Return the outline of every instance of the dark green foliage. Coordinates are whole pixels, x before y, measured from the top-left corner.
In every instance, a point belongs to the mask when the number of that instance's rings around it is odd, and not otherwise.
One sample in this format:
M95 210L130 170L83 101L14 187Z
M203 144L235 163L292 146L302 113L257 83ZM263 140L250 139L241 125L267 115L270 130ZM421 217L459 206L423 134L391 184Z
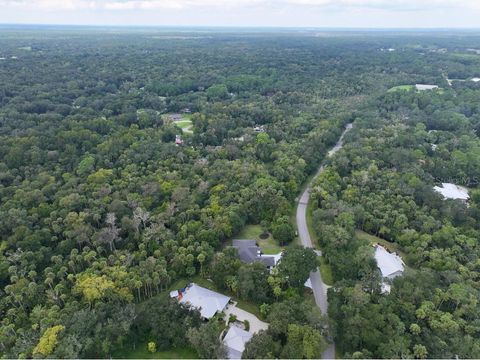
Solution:
M294 239L295 235L295 231L290 223L288 218L282 218L275 222L272 227L272 234L275 239L283 246L289 243Z
M219 359L226 358L227 354L227 350L220 338L221 329L217 321L209 321L208 323L204 324L197 328L191 328L187 331L186 335L190 344L197 351L200 358L208 359L217 358Z
M347 147L330 161L330 167L311 192L319 208L313 215L327 261L332 267L339 291L332 295L332 315L339 329L335 337L346 355L381 357L421 356L438 357L478 357L478 268L479 208L475 192L469 209L454 201L445 202L431 190L432 184L452 178L465 179L468 186L475 187L480 177L478 92L478 84L456 81L450 89L441 73L448 70L450 78L479 76L479 61L458 57L465 49L478 47L478 35L372 35L319 37L301 33L212 33L208 38L168 36L156 29L114 32L97 29L2 29L0 47L7 60L0 63L0 354L8 358L29 357L46 328L63 325L53 357L108 357L131 342L154 340L161 349L185 340L186 328L198 329L196 317L160 299L175 279L208 274L218 287L259 303L271 304L271 312L287 320L272 321L274 332L261 356L280 356L288 341L288 324L300 325L309 339L318 337L304 326L324 331L292 303L278 313L273 302L300 291L313 262L287 253L280 278L273 278L276 294L265 283L268 273L256 266L243 267L231 253L216 254L246 223L265 224L283 244L292 240L290 221L294 202L305 179L315 171L347 123L355 119L356 129L347 135ZM426 271L396 281L390 298L379 295L379 275L371 256L371 248L354 235L358 227L404 249L409 266ZM383 95L392 85L434 82L444 87L443 93L394 92ZM181 130L172 123L171 113L191 116L193 133L182 132L183 147L173 142ZM450 48L446 55L429 50L439 45ZM284 354L289 356L299 343L291 340ZM340 318L342 304L354 320ZM393 46L401 50L391 54L378 49ZM201 355L217 355L214 344ZM162 308L183 319L178 324ZM29 53L18 48L33 45ZM430 284L416 283L415 276Z
M286 283L290 286L295 288L302 289L311 272L315 270L318 266L317 260L317 256L313 250L309 248L305 248L295 245L293 245L286 249L283 254L281 261L277 267L279 276L285 279Z
M147 339L156 343L158 350L163 350L171 348L184 346L187 341L187 330L191 328L198 328L202 323L199 312L180 305L174 300L164 297L155 297L138 305L137 316L131 334L140 340Z

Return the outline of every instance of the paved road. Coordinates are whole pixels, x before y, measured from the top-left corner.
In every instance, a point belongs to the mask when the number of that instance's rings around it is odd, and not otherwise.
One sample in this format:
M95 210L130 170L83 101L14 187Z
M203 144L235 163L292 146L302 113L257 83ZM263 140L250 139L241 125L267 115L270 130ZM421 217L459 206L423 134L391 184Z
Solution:
M310 182L298 201L296 217L298 232L301 241L304 247L313 247L306 220L306 214L311 188L311 184ZM311 273L310 278L313 292L316 304L321 310L324 315L327 315L328 308L327 289L327 285L323 282L319 270ZM352 128L352 124L348 124L345 130L342 134L336 145L328 152L328 156L331 156L342 148L344 135ZM335 346L332 342L322 355L323 359L335 359ZM321 165L314 178L315 178L324 171L324 165Z

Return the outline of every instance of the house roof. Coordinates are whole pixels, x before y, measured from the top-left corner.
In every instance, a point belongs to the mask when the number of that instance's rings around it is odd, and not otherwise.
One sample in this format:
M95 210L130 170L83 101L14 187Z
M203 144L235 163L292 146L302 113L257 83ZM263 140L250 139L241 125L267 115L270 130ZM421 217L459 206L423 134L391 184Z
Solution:
M389 252L383 247L377 244L375 247L375 258L377 262L377 265L381 272L383 277L388 277L393 275L396 273L400 273L404 271L404 264L401 258L397 254L393 254Z
M198 309L200 312L202 317L208 319L212 318L216 313L224 310L230 299L230 298L226 296L202 287L192 282L185 290L180 301L180 303L186 304Z
M277 261L275 255L263 255L261 252L261 248L257 245L255 240L242 240L238 239L232 241L232 246L237 249L240 260L245 263L262 262L265 266L272 267L276 265Z
M466 188L450 183L442 183L442 187L436 186L435 185L434 190L442 194L445 199L453 199L468 200L469 198L468 191Z
M228 359L240 359L245 348L245 344L252 338L253 334L242 329L236 326L231 326L224 339L224 342L227 348L228 354Z
M247 263L251 263L258 260L258 258L261 253L261 249L257 245L255 240L232 240L232 246L236 248L238 252L239 257L241 261Z
M432 85L420 84L416 84L415 86L417 90L431 90L436 89L439 87L436 85Z

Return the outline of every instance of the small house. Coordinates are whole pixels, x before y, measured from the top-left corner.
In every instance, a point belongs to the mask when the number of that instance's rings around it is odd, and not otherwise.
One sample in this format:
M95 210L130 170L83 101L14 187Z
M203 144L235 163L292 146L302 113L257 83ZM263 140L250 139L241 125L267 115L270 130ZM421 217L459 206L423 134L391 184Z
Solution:
M390 281L397 277L402 275L404 271L405 267L404 263L400 256L395 253L391 253L385 248L379 244L375 244L375 254L374 256L378 267L381 272L383 280L382 285L382 292L389 293L391 288Z
M231 326L229 330L223 340L224 343L227 349L227 357L230 359L242 359L242 354L245 348L246 343L252 338L253 334L240 328L236 326Z
M449 199L460 200L464 202L468 202L469 198L468 190L465 188L452 183L442 183L442 187L436 186L434 186L434 190L439 193L445 198L443 199Z
M437 89L440 88L436 85L417 84L416 84L415 86L416 90L420 91L431 90Z
M183 144L183 140L182 140L180 135L176 135L175 142L176 145L178 146Z
M232 246L237 249L240 260L244 263L251 264L249 263L259 262L263 263L269 270L275 267L280 259L281 255L264 255L261 250L261 249L257 244L255 240L233 240Z

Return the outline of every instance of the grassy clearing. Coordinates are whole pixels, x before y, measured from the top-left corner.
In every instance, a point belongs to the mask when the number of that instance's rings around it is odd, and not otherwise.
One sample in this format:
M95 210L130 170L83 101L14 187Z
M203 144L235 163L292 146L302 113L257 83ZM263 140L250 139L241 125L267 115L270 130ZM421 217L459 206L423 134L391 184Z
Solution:
M449 53L449 55L458 59L472 60L476 60L480 59L480 55L475 53Z
M192 125L192 121L190 120L180 120L182 121L175 122L175 126L176 125L182 129L185 129L191 126Z
M318 257L319 267L323 282L327 285L329 286L333 286L334 282L331 266L327 263L324 257L322 256L323 257Z
M313 227L313 210L314 212L313 206L311 201L309 201L307 206L306 217L306 221L312 243L315 249L316 248L320 248L319 243L319 239L317 234Z
M195 350L187 347L177 348L173 348L168 350L162 351L158 351L154 353L148 352L147 347L147 342L138 344L134 349L133 345L126 346L118 351L112 355L112 358L117 359L198 359L198 355Z
M361 240L365 240L372 244L380 244L391 252L395 252L400 255L404 260L406 256L406 254L405 253L398 249L397 245L395 244L380 238L374 235L369 234L361 230L356 230L355 232L357 237Z
M387 92L405 91L409 91L414 89L416 87L413 85L399 85L401 86L396 86L389 89Z
M239 234L237 234L233 239L252 239L256 240L261 249L264 254L271 255L275 255L282 251L282 249L274 239L270 233L267 239L261 239L260 236L263 232L260 225L246 225Z

